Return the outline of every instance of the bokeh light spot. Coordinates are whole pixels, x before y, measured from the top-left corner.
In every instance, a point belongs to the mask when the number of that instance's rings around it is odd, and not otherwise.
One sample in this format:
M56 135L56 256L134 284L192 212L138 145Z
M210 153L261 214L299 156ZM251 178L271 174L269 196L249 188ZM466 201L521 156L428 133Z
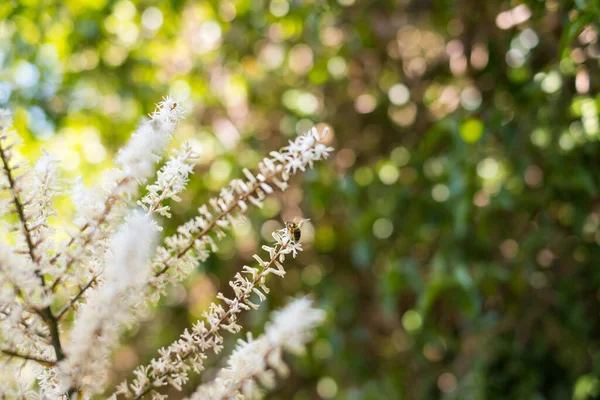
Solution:
M402 325L406 331L413 334L418 332L421 329L423 322L422 316L420 314L417 310L407 310L402 317Z
M552 251L546 248L540 250L537 255L536 260L540 266L545 267L549 267L552 263L554 259L554 255Z
M410 153L408 149L402 146L400 146L393 149L390 155L391 160L399 167L401 167L407 165L410 159Z
M411 102L404 106L399 108L394 106L389 107L388 112L389 117L395 124L402 127L406 127L412 125L415 121L417 114L417 106Z
M315 264L311 264L303 269L302 274L302 279L304 283L311 286L316 285L322 280L323 274L323 268Z
M356 98L354 104L356 111L362 114L366 114L371 112L376 108L377 102L374 96L370 94L362 94Z
M483 123L481 120L474 118L470 118L463 122L460 127L460 135L465 142L470 143L474 143L478 141L482 135L484 128Z
M382 182L387 185L391 185L395 183L398 179L400 172L398 168L394 165L390 164L384 164L379 171L379 177Z
M562 86L562 78L560 74L556 71L552 71L545 76L541 83L541 87L544 92L551 94L557 92Z
M122 0L115 4L114 8L114 12L115 16L121 20L130 20L134 18L136 14L136 10L135 5L131 2L127 0Z
M437 383L439 390L445 393L450 393L454 391L456 389L457 385L457 380L455 376L451 373L442 373L438 378Z
M533 187L538 187L542 184L543 178L543 171L536 165L531 165L526 168L524 176L525 181L528 186Z
M472 86L467 86L461 93L460 100L462 105L465 109L470 111L478 109L482 103L482 99L480 91L476 87Z
M502 254L505 259L514 259L518 254L519 250L519 246L517 242L512 239L508 239L501 243L500 250Z
M333 354L333 349L331 345L328 340L322 339L318 339L313 346L313 354L315 358L322 359L326 359L330 358Z
M162 26L163 22L163 15L160 9L156 7L151 6L146 9L142 14L142 25L147 29L152 31L157 30Z
M289 9L289 3L285 0L274 0L270 2L269 10L273 16L278 17L282 17L284 16L288 13Z
M542 289L547 286L548 282L548 278L547 278L546 274L540 271L535 271L531 275L530 274L529 281L531 285L534 289Z
M231 173L232 169L231 165L228 161L224 160L215 160L209 169L210 178L218 183L222 183L228 179Z
M332 58L328 61L327 66L329 73L336 78L341 78L347 75L347 66L346 62L343 58L338 56Z
M23 61L15 68L14 73L13 80L16 85L23 88L29 88L37 85L40 78L40 72L37 66L31 63Z
M339 151L336 156L336 165L341 168L346 169L351 167L355 163L356 159L356 154L354 150L348 148L344 148Z
M498 161L491 157L487 157L481 161L477 164L477 174L483 179L491 179L495 178L499 171L499 165Z
M322 398L327 399L332 399L337 395L338 391L338 387L334 379L330 377L323 377L318 381L317 386L317 392Z
M401 84L395 84L389 89L388 94L390 100L393 104L398 106L406 104L410 98L410 93L408 89L405 85Z
M297 74L305 74L312 68L313 62L313 53L311 49L307 45L302 44L294 46L290 51L289 58L289 68Z
M355 181L361 186L365 186L369 185L372 181L374 177L373 171L368 167L364 166L356 169L354 176Z
M373 224L372 231L374 236L380 239L387 239L392 235L394 227L392 221L386 218L378 218Z
M444 184L436 184L432 189L431 193L434 200L438 202L444 202L449 199L450 193L448 186Z
M551 136L550 137L550 132L546 129L540 127L535 129L534 130L531 134L531 139L532 143L538 147L543 148L547 147L549 145Z

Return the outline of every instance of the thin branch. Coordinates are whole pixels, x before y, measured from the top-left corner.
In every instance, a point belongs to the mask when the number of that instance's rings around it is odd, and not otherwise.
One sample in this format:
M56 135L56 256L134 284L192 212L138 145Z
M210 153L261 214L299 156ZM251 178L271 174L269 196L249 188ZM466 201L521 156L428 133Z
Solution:
M0 352L10 357L14 357L30 361L34 361L44 366L49 367L56 365L56 361L52 360L43 359L43 358L27 354L20 353L7 349L0 349Z
M10 157L6 150L2 145L2 138L0 138L0 158L3 163L3 168L9 184L10 191L12 195L14 204L20 221L23 227L25 239L28 247L28 252L31 258L32 262L37 263L37 260L34 253L36 246L32 239L30 230L27 223L27 219L25 215L24 206L20 199L16 185L16 180L13 175L13 171L9 165ZM35 274L39 276L43 286L45 286L45 279L38 266Z
M44 320L47 324L50 330L52 342L52 346L54 347L56 355L57 361L60 361L65 358L60 339L60 333L57 318L53 314L49 306L40 311L40 315Z
M193 238L188 245L176 254L171 256L165 261L163 262L164 266L162 269L155 273L156 278L167 272L172 265L170 264L171 260L181 258L191 249L192 249L196 241L202 238L212 230L218 222L226 216L230 214L240 207L240 202L246 202L249 198L257 193L260 188L261 183L271 183L281 172L285 170L286 163L281 163L282 169L279 171L273 171L270 175L266 176L264 182L257 180L253 182L248 182L245 184L251 184L253 188L242 195L234 194L236 197L228 208L220 213L208 223L207 227L197 234Z
M79 300L86 290L96 283L98 275L94 275L84 286L80 288L79 292L69 300L69 302L63 306L63 307L55 316L57 320L60 320L65 313Z
M207 226L207 227L200 232L191 240L189 245L183 249L181 251L164 262L165 266L159 271L155 273L155 277L157 278L168 271L171 266L170 263L171 260L180 258L188 252L194 245L195 241L202 238L206 235L214 228L218 221L234 211L239 207L239 201L246 201L248 197L256 193L259 186L258 182L254 184L254 188L246 194L241 196L234 201L232 205L223 211L214 218L212 220Z

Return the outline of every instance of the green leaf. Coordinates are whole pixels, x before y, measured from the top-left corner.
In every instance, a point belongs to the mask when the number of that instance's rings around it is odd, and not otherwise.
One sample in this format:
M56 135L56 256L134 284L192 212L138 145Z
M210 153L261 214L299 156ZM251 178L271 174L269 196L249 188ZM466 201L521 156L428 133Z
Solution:
M583 30L586 25L592 21L592 14L585 14L569 22L565 28L559 46L559 54L561 60L569 55L570 46L573 41Z

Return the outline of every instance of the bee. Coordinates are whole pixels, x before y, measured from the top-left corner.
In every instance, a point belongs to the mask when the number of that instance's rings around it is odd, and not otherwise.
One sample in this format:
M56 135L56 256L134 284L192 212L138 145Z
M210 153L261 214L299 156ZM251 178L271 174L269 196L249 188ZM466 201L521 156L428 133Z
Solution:
M301 237L301 228L304 223L305 222L309 220L310 219L305 219L298 221L297 222L295 218L293 221L288 221L285 223L287 231L290 237L291 238L292 238L295 243L299 241Z
M175 102L171 105L170 110L171 111L173 111L176 107L177 109L178 104L179 103Z

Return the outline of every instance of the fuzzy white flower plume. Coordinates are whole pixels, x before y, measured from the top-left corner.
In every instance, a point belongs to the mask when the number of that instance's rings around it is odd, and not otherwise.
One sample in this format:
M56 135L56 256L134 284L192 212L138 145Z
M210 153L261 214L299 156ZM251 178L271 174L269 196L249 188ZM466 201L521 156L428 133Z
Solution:
M64 387L83 388L90 392L95 393L102 390L108 361L107 357L112 348L118 343L119 334L123 325L131 321L131 307L136 299L136 292L146 284L150 274L149 261L156 234L153 224L149 217L139 212L133 212L112 239L104 260L103 282L89 295L87 303L82 306L72 329L69 342L66 346L67 358L60 366Z

